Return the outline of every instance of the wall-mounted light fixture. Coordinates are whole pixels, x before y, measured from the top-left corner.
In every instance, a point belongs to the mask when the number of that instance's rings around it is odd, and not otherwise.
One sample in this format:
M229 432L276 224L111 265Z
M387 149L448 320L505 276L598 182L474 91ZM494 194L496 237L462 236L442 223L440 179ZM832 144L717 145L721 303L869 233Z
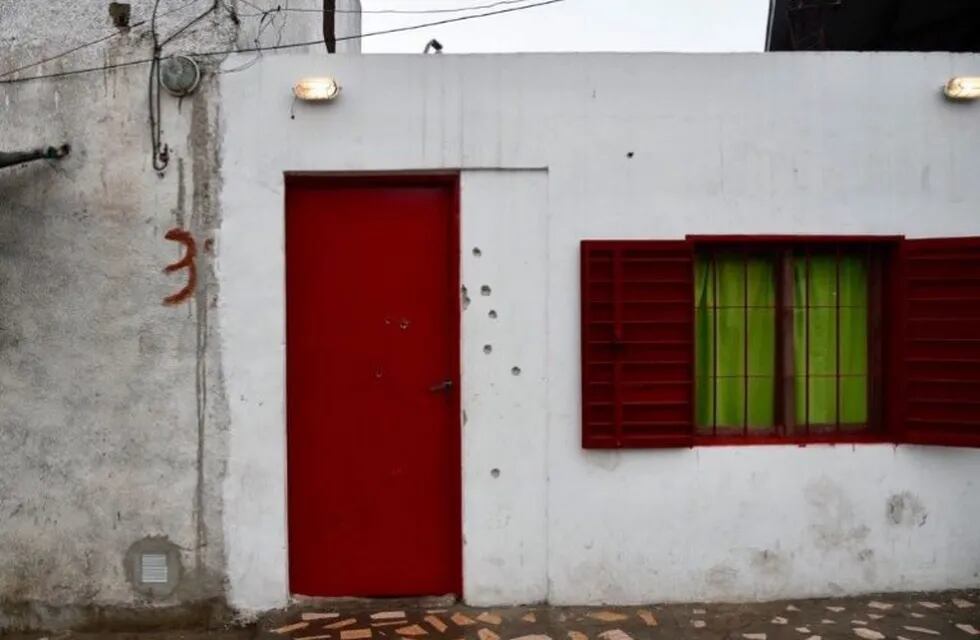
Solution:
M946 84L944 88L944 93L946 97L952 100L974 100L980 98L980 77L952 77Z
M335 79L328 77L317 77L315 78L306 78L302 79L294 86L293 91L296 98L303 101L320 102L333 100L340 94L341 88Z

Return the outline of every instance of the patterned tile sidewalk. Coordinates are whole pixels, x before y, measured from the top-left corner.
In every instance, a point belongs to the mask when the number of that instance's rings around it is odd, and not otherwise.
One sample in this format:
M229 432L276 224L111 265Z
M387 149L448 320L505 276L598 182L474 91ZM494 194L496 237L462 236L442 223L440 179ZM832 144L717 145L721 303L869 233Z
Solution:
M180 629L140 633L41 633L0 635L5 640L269 640L707 640L980 640L980 590L921 594L894 594L854 598L819 599L745 604L688 604L627 607L527 607L480 609L461 606L423 606L416 602L387 602L353 601L318 607L306 606L275 614L250 627L209 631Z
M860 598L807 600L735 605L725 604L703 604L589 608L573 607L530 607L477 609L461 606L444 607L392 606L366 609L364 603L332 608L301 608L263 622L257 633L262 638L286 640L642 640L658 638L689 638L693 640L827 640L844 638L862 640L932 640L939 637L960 640L980 639L980 592L951 592L924 594L898 594Z

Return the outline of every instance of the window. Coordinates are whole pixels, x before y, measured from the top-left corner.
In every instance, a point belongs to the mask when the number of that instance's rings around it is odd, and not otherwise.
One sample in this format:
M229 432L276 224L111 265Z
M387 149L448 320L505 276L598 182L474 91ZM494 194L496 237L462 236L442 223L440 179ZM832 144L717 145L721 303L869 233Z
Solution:
M706 436L827 436L874 432L878 424L874 395L880 338L872 328L880 323L880 275L878 252L871 246L828 245L786 245L768 246L712 246L695 250L694 304L695 338L695 434Z
M980 334L980 238L905 240L898 238L730 238L694 237L681 241L585 241L582 245L582 434L584 447L661 447L720 444L888 441L980 446Z

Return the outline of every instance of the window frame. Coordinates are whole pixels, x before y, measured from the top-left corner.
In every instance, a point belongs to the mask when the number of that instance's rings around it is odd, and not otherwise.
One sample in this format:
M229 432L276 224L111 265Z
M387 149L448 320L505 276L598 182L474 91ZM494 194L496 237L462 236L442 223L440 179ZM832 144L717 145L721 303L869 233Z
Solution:
M588 449L629 448L677 448L682 447L779 445L802 446L820 444L875 444L900 442L902 433L900 392L895 372L899 372L903 357L902 345L903 307L901 273L904 235L695 235L691 234L680 240L659 239L629 240L583 240L581 244L582 269L581 276L582 313L580 329L582 333L582 447ZM736 249L745 245L839 246L874 247L880 252L881 322L878 332L880 358L877 395L873 401L877 404L877 429L871 430L778 435L705 435L697 433L696 406L694 399L696 350L694 338L693 272L697 250L706 246L716 247L726 245ZM686 245L690 253L691 283L690 334L690 433L662 439L596 436L590 432L590 422L586 415L592 398L588 391L589 379L585 372L592 362L588 354L587 327L591 321L590 305L595 303L587 292L590 284L587 262L592 251L629 251L646 246L652 251L675 251L679 245Z
M876 251L877 283L869 279L869 286L879 287L876 309L869 309L869 322L878 322L868 333L869 356L868 367L868 421L859 431L841 431L839 427L833 432L822 430L809 432L810 426L827 426L806 424L807 433L786 433L785 416L776 415L772 433L710 434L701 432L696 415L692 416L693 446L773 445L888 443L895 441L895 436L885 415L886 395L891 385L887 382L883 358L896 322L889 294L892 270L897 262L897 253L904 236L808 235L686 235L695 259L706 249L710 251L729 250L735 253L770 250L776 251L844 249L866 249ZM783 312L783 282L777 284L776 341L786 340ZM777 361L775 395L780 396L785 393L786 378L781 366ZM782 358L782 345L777 343L776 358ZM781 270L776 268L777 279L782 278ZM692 414L697 414L696 402L692 407ZM782 266L783 260L780 256L776 266ZM783 404L777 400L777 408Z

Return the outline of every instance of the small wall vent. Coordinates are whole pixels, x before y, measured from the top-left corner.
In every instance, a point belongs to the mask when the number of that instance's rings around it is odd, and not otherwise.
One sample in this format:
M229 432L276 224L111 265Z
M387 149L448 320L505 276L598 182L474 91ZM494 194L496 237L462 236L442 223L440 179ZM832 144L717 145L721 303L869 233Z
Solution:
M141 557L141 567L140 582L143 584L166 584L169 583L167 554L155 553L144 553Z
M127 581L137 593L150 598L164 598L173 594L182 580L183 570L181 559L181 550L165 536L150 536L134 542L126 552L124 560Z

